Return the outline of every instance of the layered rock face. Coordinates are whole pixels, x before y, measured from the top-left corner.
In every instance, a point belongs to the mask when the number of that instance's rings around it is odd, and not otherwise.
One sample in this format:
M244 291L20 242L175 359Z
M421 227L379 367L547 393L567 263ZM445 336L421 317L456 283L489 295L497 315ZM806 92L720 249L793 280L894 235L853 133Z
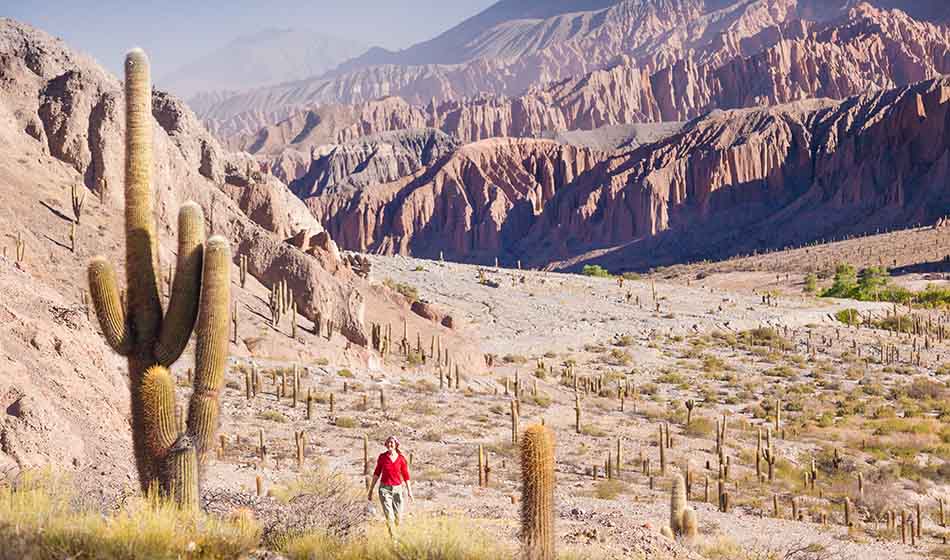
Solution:
M318 112L338 114L343 110L335 106L305 112L278 125L262 129L251 143L246 136L235 147L278 155L269 157L281 177L291 181L300 176L307 165L303 149L322 143L336 143L360 134L426 124L466 142L499 136L546 137L562 131L587 130L624 124L690 120L713 109L769 105L816 97L842 98L870 91L891 88L950 72L950 28L914 20L900 11L885 11L861 3L841 17L819 24L801 20L770 20L772 27L764 27L754 40L722 32L702 50L670 53L671 64L660 67L658 53L643 66L626 55L620 64L542 87L534 87L514 99L489 95L428 104L423 110L393 98L351 108L349 118L316 117ZM742 14L750 19L756 12Z
M563 266L576 266L587 251L622 246L597 257L615 268L630 268L696 256L719 255L762 245L779 245L833 234L872 230L876 227L935 219L948 211L950 196L944 188L947 177L950 77L842 101L810 100L769 108L719 111L687 124L679 133L618 155L536 140L494 139L466 146L449 159L405 179L355 192L330 193L308 199L307 204L343 247L384 253L447 254L469 260L508 252L536 265L559 260Z
M708 116L670 140L604 162L589 176L562 191L521 247L535 247L555 237L562 245L541 258L555 259L555 252L575 256L587 249L626 244L620 249L565 259L562 265L578 265L594 255L597 261L616 268L640 268L677 260L718 257L826 237L874 231L879 228L936 221L950 206L950 193L946 189L950 159L950 77L840 101L805 101L772 108L731 111Z
M429 118L423 110L412 106L400 98L388 97L352 106L332 105L306 110L297 111L273 125L264 127L250 135L237 135L225 144L234 151L246 151L253 154L275 154L288 147L305 153L313 147L328 144L342 143L382 132L425 127Z
M451 137L435 129L417 129L383 133L365 137L353 142L320 148L323 153L316 153L306 174L289 184L291 191L302 199L340 188L361 189L374 184L387 183L414 173L455 151L460 145Z
M359 190L338 189L306 199L307 205L341 247L362 251L437 256L440 251L453 258L501 254L514 245L527 233L556 193L603 159L606 155L589 149L562 145L549 140L491 139L465 146L429 167L391 183L370 186Z

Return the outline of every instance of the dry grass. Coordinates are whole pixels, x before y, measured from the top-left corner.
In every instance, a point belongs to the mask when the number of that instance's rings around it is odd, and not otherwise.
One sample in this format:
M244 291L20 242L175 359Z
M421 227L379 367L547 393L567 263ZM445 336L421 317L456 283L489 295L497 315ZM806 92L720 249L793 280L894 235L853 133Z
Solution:
M104 516L97 512L77 510L70 505L73 498L70 481L50 475L31 475L24 478L14 487L0 488L0 543L0 558L13 560L22 558L51 559L88 557L108 559L143 558L232 558L245 555L258 545L261 529L248 517L237 517L232 522L199 513L188 513L158 499L133 499L118 511Z
M407 520L399 527L396 544L391 540L382 524L371 527L363 538L346 541L342 541L318 534L307 535L288 542L283 551L291 560L362 560L366 559L391 560L502 560L515 558L515 551L502 546L494 536L473 529L471 520L464 519L421 517Z

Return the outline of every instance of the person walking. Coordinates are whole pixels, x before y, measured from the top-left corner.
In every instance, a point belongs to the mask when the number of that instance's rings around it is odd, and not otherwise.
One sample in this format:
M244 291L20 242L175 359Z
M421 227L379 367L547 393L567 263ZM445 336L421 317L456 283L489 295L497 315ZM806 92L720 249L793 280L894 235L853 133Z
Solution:
M410 502L414 502L410 481L407 461L401 452L399 440L394 436L390 436L385 441L386 452L379 454L368 494L368 500L372 502L375 485L379 482L378 496L385 516L390 537L394 538L395 528L399 525L404 505L402 494L402 485L405 485L408 498Z

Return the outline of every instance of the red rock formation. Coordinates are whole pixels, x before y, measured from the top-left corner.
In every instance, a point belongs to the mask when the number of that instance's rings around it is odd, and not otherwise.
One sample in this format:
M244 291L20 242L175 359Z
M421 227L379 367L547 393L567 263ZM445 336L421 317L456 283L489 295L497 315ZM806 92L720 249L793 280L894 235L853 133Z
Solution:
M775 245L894 224L934 221L950 203L943 187L948 179L950 77L841 101L810 100L775 107L714 112L664 140L615 156L538 140L487 140L462 148L455 156L412 176L358 193L334 193L308 199L307 204L343 247L384 253L445 254L473 260L511 251L533 265L560 260L565 267L580 264L576 256L596 248L624 247L600 258L614 268L645 266L667 259L716 256L761 245Z
M772 5L778 12L763 19L758 10L732 8L733 24L696 50L686 50L680 27L661 46L653 45L650 57L624 57L620 64L542 87L535 86L519 97L509 99L488 95L428 105L424 113L392 98L354 110L363 116L336 121L327 118L318 126L308 126L302 117L284 121L279 127L290 127L278 135L270 127L259 133L274 141L263 145L268 152L282 154L272 157L282 179L290 181L302 176L309 164L296 148L322 142L335 142L369 130L376 131L424 121L465 142L500 136L541 137L554 131L583 130L625 123L687 120L717 108L733 108L782 103L812 97L842 98L869 91L890 88L950 72L950 28L914 20L902 12L880 10L863 3L837 19L820 24L790 18L797 4L786 2ZM648 17L641 12L622 14L616 10L610 13L627 23ZM277 138L294 137L289 150Z
M497 254L516 243L528 230L558 189L562 188L606 156L597 152L544 140L506 139L491 139L465 146L450 157L439 161L436 165L392 183L368 187L361 191L339 190L307 199L307 206L341 246L355 250L388 253L407 253L436 255L442 250L448 255Z
M226 143L229 148L256 154L275 154L287 147L292 147L300 151L309 152L311 147L327 144L344 143L360 137L387 131L426 127L428 117L423 111L396 97L389 97L355 105L328 105L313 109L296 110L276 124L263 127L252 134L235 135Z

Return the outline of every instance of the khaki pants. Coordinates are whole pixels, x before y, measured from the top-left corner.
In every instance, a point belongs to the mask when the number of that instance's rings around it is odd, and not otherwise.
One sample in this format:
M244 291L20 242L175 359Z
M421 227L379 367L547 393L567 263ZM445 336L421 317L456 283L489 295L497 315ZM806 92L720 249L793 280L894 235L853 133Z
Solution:
M387 528L391 537L394 535L394 526L398 527L403 508L402 492L401 491L402 486L390 486L380 485L378 490L379 500L386 518Z

